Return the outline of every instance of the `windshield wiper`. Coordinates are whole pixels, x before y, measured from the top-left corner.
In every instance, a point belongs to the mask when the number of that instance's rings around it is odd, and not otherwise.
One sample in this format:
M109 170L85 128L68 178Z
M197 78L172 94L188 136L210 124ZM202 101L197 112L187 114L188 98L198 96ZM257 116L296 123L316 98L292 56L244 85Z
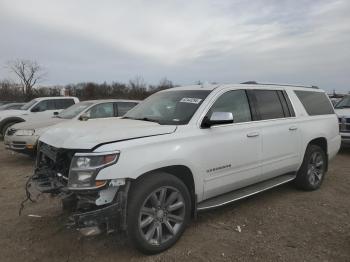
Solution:
M143 118L139 118L127 117L123 117L123 119L129 119L136 120L145 121L159 123L159 121L157 121L157 120L145 117Z
M344 106L340 106L334 108L336 109L341 109L346 108L350 108L350 105L346 105Z

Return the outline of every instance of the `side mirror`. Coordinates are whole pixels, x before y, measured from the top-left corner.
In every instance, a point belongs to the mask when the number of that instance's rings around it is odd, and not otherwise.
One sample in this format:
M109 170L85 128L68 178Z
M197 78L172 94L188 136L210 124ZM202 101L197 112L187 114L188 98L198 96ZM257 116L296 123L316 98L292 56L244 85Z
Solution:
M54 117L55 116L59 115L59 112L55 111L56 112L53 112Z
M201 127L206 128L210 128L210 127L215 125L230 124L234 122L233 115L231 112L213 112L210 118L206 117L203 120Z
M83 121L87 121L90 117L90 114L85 112L86 113L81 114L79 118L79 120Z

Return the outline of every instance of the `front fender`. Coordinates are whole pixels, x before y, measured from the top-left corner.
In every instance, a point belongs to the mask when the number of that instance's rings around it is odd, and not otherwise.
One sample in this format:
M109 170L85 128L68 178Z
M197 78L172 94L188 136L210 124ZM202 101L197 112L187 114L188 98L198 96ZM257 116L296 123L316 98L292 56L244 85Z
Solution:
M23 122L25 121L23 118L19 117L9 117L2 119L0 122L0 130L2 130L2 129L6 124L14 122L12 123L16 123Z
M203 193L203 178L200 171L200 167L196 165L196 161L188 161L191 159L190 154L186 149L171 143L160 145L151 144L147 146L138 147L138 150L121 150L121 154L117 163L111 166L105 168L100 171L96 179L99 180L106 180L120 178L125 178L136 179L144 174L155 170L172 166L185 166L191 171L195 185L195 192L200 200Z

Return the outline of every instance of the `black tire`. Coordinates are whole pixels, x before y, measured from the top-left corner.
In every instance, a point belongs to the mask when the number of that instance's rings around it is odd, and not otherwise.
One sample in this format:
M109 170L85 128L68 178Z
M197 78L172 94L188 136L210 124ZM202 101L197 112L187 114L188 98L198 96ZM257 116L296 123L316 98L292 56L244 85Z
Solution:
M307 148L304 157L303 162L297 174L295 181L297 188L305 190L310 191L318 189L321 185L324 179L326 172L327 162L327 158L326 153L320 146L310 144Z
M190 220L191 212L191 201L189 191L183 182L173 175L166 173L153 173L137 180L132 183L129 193L127 212L127 232L129 240L133 246L141 252L149 255L159 253L171 247L181 236ZM175 217L183 219L181 220L171 220ZM176 210L169 211L175 206ZM148 224L144 221L153 221ZM184 206L178 207L182 202ZM152 205L155 201L159 204ZM175 194L177 196L174 200ZM147 209L146 213L143 211ZM164 196L162 199L162 193ZM156 205L159 207L154 207Z

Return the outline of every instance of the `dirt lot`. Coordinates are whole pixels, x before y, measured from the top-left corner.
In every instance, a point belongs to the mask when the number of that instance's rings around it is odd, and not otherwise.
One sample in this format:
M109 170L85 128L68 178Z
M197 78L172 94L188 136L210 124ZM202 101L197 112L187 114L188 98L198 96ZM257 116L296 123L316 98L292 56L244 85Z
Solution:
M28 203L21 217L18 216L19 203L24 199L24 184L33 167L33 160L27 157L5 151L1 142L0 149L0 174L1 180L0 203L1 207L0 218L0 261L159 261L350 261L350 149L341 151L331 165L321 190L313 192L296 191L291 184L280 187L216 210L200 214L198 220L191 224L179 242L171 249L157 256L144 256L128 246L124 238L114 235L83 238L78 232L67 229L63 226L65 218L60 209L60 202L51 198L40 197L38 203ZM27 216L31 214L40 215L41 218ZM238 232L237 226L242 229Z

